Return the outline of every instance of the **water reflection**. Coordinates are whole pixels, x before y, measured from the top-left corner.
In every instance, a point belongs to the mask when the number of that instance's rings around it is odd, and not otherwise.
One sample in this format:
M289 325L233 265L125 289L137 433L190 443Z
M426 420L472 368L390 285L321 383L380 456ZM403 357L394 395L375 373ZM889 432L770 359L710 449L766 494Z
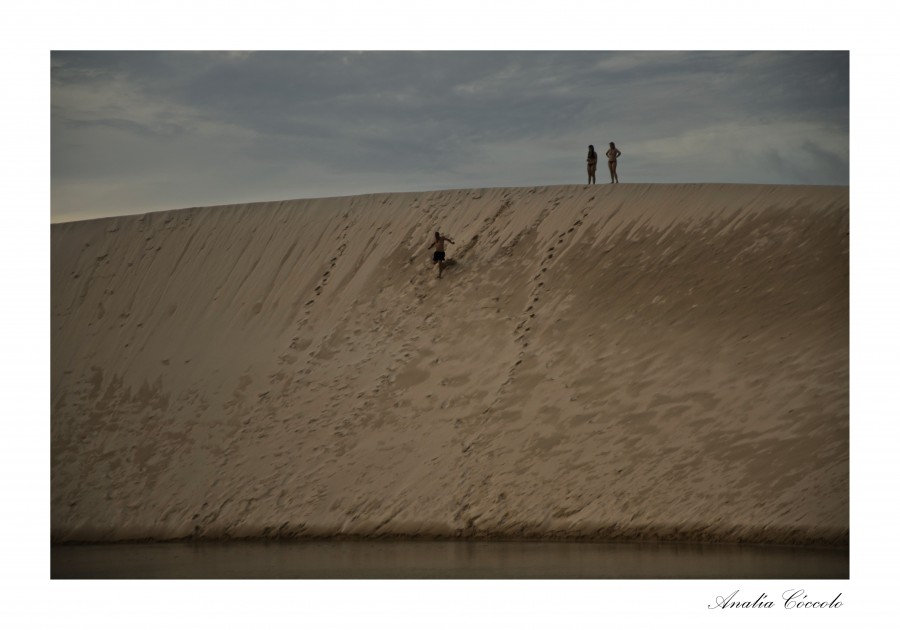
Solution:
M816 549L781 546L648 543L401 541L346 541L256 542L235 541L216 543L160 543L52 546L51 555L51 578L215 578L392 579L555 579L639 579L773 579L800 578L845 579L849 577L849 551L845 549Z

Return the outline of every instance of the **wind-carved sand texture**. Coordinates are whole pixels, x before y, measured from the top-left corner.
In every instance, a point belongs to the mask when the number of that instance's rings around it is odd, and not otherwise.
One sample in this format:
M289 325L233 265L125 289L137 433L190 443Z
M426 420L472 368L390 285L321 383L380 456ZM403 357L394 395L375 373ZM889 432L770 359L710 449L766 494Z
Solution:
M848 189L844 187L618 184L384 194L193 209L52 225L52 541L243 537L382 536L703 540L846 545L848 541ZM456 261L439 280L428 247L437 229L455 239L447 255Z

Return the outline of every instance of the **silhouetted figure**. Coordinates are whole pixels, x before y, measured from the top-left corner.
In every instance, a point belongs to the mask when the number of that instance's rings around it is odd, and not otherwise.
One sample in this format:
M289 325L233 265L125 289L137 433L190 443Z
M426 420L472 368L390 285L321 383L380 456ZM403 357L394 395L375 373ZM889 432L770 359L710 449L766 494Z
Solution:
M445 267L445 254L444 247L445 242L456 244L448 236L442 235L438 232L435 232L435 239L430 248L435 248L435 251L433 255L433 264L438 264L439 272L438 278L442 277L442 272Z
M589 145L589 148L587 156L587 161L588 183L596 183L596 169L598 161L598 156L594 149L593 145Z
M617 158L622 154L616 147L614 142L609 143L610 148L606 153L607 156L611 179L611 183L618 183L618 179L616 170L617 164Z

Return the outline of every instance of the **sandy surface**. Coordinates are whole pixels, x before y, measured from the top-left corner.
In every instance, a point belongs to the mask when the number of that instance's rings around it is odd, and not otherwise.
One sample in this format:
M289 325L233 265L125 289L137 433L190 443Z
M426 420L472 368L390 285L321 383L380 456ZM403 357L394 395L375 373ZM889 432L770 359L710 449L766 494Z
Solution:
M848 544L848 188L839 187L622 184L406 193L205 208L52 225L51 493L53 541L333 535L676 539ZM438 280L427 248L436 229L454 238L447 255L458 262Z

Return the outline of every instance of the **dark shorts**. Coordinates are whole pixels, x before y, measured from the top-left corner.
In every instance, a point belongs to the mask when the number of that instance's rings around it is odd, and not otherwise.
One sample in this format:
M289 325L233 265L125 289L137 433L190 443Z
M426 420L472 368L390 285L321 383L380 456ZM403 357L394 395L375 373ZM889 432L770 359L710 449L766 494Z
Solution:
M433 261L436 262L443 261L445 258L445 252L443 251L435 251L433 255Z

